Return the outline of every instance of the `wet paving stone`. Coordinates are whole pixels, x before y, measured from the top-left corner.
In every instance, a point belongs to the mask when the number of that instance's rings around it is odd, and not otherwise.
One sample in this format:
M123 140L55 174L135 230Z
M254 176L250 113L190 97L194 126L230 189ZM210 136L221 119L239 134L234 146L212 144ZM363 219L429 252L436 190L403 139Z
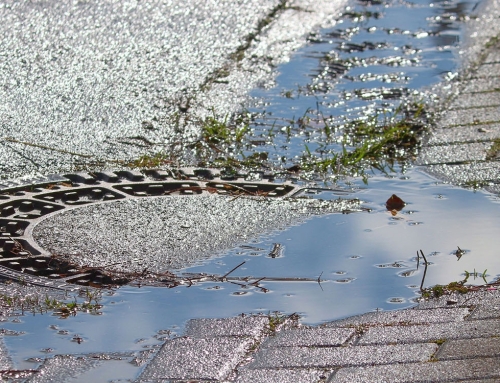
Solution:
M372 312L328 323L323 326L331 327L368 325L373 325L396 326L402 324L422 324L433 323L456 322L463 321L470 311L466 308L439 308L424 310L412 309L393 311Z
M477 306L470 316L469 319L499 319L500 317L500 303L499 305L497 301L497 305L494 304L490 306L482 305Z
M484 358L476 360L465 360L422 363L352 368L340 369L335 375L331 382L340 383L386 383L384 382L400 383L448 382L482 378L500 378L500 358Z
M467 339L496 336L500 336L500 322L492 320L485 320L483 321L470 321L447 323L443 323L424 325L392 326L369 328L360 338L359 345L381 344L404 343L427 342L436 341L442 339Z
M218 319L194 319L187 322L185 333L186 336L197 338L207 338L223 336L232 336L257 337L261 335L263 331L267 329L269 324L269 319L264 316L252 316L248 317L242 317Z
M366 365L416 362L429 360L432 355L437 351L438 347L435 343L429 343L425 344L399 345L368 346L346 347L323 347L319 348L303 347L295 347L267 348L260 350L255 359L248 367L254 369L264 368L311 367L332 367Z
M459 381L462 383L498 383L498 380L496 379L476 379L474 380L467 380Z
M426 145L451 145L459 143L467 143L477 141L491 141L500 137L500 124L496 123L491 124L485 124L478 126L464 126L449 128L437 128L434 132L432 136L427 139ZM446 147L441 149L445 152L447 151Z
M424 165L448 163L458 163L468 161L484 161L487 156L487 151L491 148L492 143L489 142L485 143L458 144L454 145L448 144L445 151L441 146L425 147L421 149L418 160L416 162L417 165Z
M491 77L487 79L480 78L470 81L463 89L463 93L472 93L492 91L500 91L500 77Z
M461 184L465 184L479 181L481 182L485 182L497 180L500 176L500 169L496 162L478 162L480 163L475 163L460 165L449 165L445 164L441 165L429 165L426 169L428 173L446 181Z
M0 338L0 370L9 370L13 367L12 362L9 356L8 351L4 343L3 338Z
M235 383L314 383L323 382L330 376L331 372L327 370L317 369L305 369L302 368L298 369L261 369L257 370L245 369L240 371L236 380Z
M300 347L320 346L325 347L339 346L345 343L351 337L355 334L355 329L351 328L345 328L325 329L295 329L279 332L276 336L268 338L268 340L260 347Z
M500 63L500 52L497 50L491 50L488 54L484 62L485 63Z
M68 355L61 355L45 360L37 372L32 375L26 382L33 383L38 383L61 382L67 381L68 378L75 378L94 368L99 365L99 361L88 358Z
M500 74L500 63L485 63L479 67L476 73L475 72L475 77L492 77L499 76Z
M500 356L500 338L495 337L492 338L466 339L448 340L440 347L439 351L436 355L436 358L440 360L473 358L482 357L496 357Z
M496 106L500 105L500 92L486 92L484 93L476 93L472 94L468 93L459 95L452 101L450 105L450 109L482 108L492 106Z
M253 342L250 338L219 337L206 339L180 338L168 341L163 346L155 357L148 365L139 377L139 381L184 380L222 380L226 378L237 365L243 357Z
M446 113L446 115L439 121L439 126L443 127L468 125L475 124L480 125L480 124L497 122L500 121L500 107L492 107L474 108L468 109L452 110Z

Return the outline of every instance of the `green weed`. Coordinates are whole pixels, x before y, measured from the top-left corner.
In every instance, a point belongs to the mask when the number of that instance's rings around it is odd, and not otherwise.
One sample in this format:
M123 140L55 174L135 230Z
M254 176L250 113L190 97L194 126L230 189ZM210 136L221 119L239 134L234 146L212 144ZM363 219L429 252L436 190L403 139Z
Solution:
M488 159L486 160L492 160L498 158L498 154L500 153L500 139L494 139L492 145L487 152L486 158Z
M269 333L273 334L280 330L283 327L288 325L292 326L296 325L299 318L297 314L285 315L277 311L268 314L269 324Z
M204 122L202 128L202 138L205 142L218 145L223 144L228 145L241 144L245 136L249 129L248 125L244 124L240 126L229 124L227 114L224 119L221 121L217 119L214 112L214 116L207 117Z
M374 116L366 121L355 121L348 124L343 127L344 138L340 152L331 152L328 156L316 157L307 147L301 163L302 168L322 173L328 173L357 176L365 174L366 169L376 169L383 172L392 171L395 163L410 159L416 155L420 137L427 127L421 118L424 113L424 104L413 104L411 113L406 109L399 109L391 116L380 121L380 116ZM331 135L332 128L326 124L324 130L327 137Z
M491 37L486 43L484 47L488 49L496 46L500 41L500 37L499 35Z
M487 182L480 180L470 180L465 182L464 182L463 186L477 190L482 188L488 185L488 182Z
M308 109L301 118L289 120L281 129L276 129L274 122L267 132L256 139L250 125L252 117L248 112L232 116L227 115L221 118L213 111L212 115L197 122L201 128L199 137L191 142L177 143L182 149L164 151L153 155L145 155L130 163L131 167L153 168L172 163L181 163L180 158L187 150L194 156L197 166L225 168L230 173L238 169L266 169L278 166L274 163L269 163L269 151L256 151L255 145L272 145L278 134L283 134L287 141L297 132L307 135L313 134L321 136L314 142L320 148L313 150L306 143L302 157L295 161L294 167L303 172L312 172L323 175L333 175L338 178L348 176L361 176L365 182L368 178L367 171L375 169L385 173L393 172L395 164L404 164L416 156L419 145L420 136L425 132L429 117L424 104L415 102L410 104L403 105L391 114L376 115L369 119L361 121L353 121L336 127L318 111ZM344 138L339 144L337 133L341 133ZM286 163L287 159L283 155L281 162Z
M486 277L487 275L487 270L486 268L482 274L478 272L474 269L473 273L466 270L465 271L465 281L467 281L471 276L475 279L478 278L482 278L485 284L486 283L487 283Z
M172 162L171 157L168 153L160 152L153 155L144 155L133 161L129 163L129 167L138 168L155 168L163 166Z
M51 312L65 318L71 315L74 316L79 312L98 313L102 306L100 303L101 295L101 290L87 289L81 294L87 300L80 302L76 297L71 301L54 299L47 295L43 298L36 294L30 295L19 295L21 294L10 295L4 294L0 296L0 305L5 308L12 310L29 311L33 313L44 313Z
M461 294L466 294L469 290L464 284L466 280L462 281L458 281L452 282L447 285L440 285L438 284L425 289L422 292L422 298L438 298L448 293L457 292Z

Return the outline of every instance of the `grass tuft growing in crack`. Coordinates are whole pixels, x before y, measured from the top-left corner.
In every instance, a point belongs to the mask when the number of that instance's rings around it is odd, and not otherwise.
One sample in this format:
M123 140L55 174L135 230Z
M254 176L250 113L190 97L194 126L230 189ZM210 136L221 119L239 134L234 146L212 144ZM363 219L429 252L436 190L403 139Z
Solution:
M414 103L407 106L402 106L389 116L374 116L367 120L360 120L351 122L342 127L343 138L340 151L328 150L327 144L320 148L319 155L311 152L307 146L300 165L303 169L320 173L328 173L343 176L359 176L366 177L366 170L375 169L385 173L392 171L395 164L409 161L415 157L419 148L420 138L426 130L429 123L429 117L424 108L424 103ZM325 133L327 137L331 135L332 128L325 124Z
M340 125L335 125L318 112L308 109L304 115L296 120L286 121L284 126L271 125L265 134L256 135L252 125L253 117L249 112L221 118L215 114L197 122L200 126L200 133L197 139L175 144L192 153L196 166L223 168L230 173L241 169L248 170L258 170L269 169L278 171L289 170L299 175L315 174L320 177L331 176L339 179L344 177L359 176L366 180L368 171L375 169L385 173L392 172L395 164L404 164L416 157L422 135L426 130L431 118L423 102L415 102L402 105L390 114L375 115L368 119L351 121ZM277 139L288 140L294 135L305 133L304 150L302 156L292 159L281 157L280 161L270 159L270 152L276 144ZM167 150L151 155L145 155L131 162L130 167L149 168L161 167L169 164L182 162L178 156L184 150Z
M488 151L486 157L487 160L492 160L497 159L500 153L500 139L494 139L492 143L492 145Z
M298 326L299 315L295 313L288 315L283 314L277 311L268 314L269 325L268 329L269 335L273 335L280 331L284 329L288 329L293 328Z

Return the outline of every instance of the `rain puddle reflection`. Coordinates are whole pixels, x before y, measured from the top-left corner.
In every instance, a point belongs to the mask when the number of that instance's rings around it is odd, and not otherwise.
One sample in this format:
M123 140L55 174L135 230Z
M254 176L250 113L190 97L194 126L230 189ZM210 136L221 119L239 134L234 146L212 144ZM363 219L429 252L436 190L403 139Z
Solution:
M456 49L462 35L464 23L470 16L476 1L438 1L418 0L412 2L398 1L378 2L363 1L351 3L335 27L311 34L308 39L309 43L288 63L279 68L279 74L273 87L257 90L253 94L256 100L255 105L248 110L259 115L253 127L254 135L265 141L272 137L273 145L261 146L254 149L263 152L276 162L293 166L298 158L309 152L322 156L331 152L340 152L347 124L353 121L368 121L376 116L383 119L395 112L403 99L418 101L435 97L426 88L453 76L457 68Z
M224 282L207 282L169 289L150 287L122 287L102 296L102 315L80 314L63 319L49 314L9 318L1 325L4 329L26 333L18 336L5 336L4 341L18 369L33 368L38 359L49 355L97 352L126 352L153 348L169 337L181 335L186 321L192 318L227 317L245 313L298 313L305 324L317 324L372 310L390 310L412 306L418 296L423 273L422 263L417 267L417 251L422 250L429 261L425 282L426 286L460 280L469 272L469 283L484 283L475 270L490 281L500 276L498 198L484 193L465 190L438 182L415 167L389 177L382 174L372 175L366 187L360 180L351 185L356 191L351 196L363 200L371 212L317 216L301 224L242 244L225 255L183 271L223 275L245 261L230 274L231 280ZM286 162L303 154L305 142L314 150L319 147L317 132L300 131L297 127L287 131L288 122L305 115L312 109L338 123L354 118L362 118L379 111L394 109L401 97L412 94L443 79L445 72L457 70L453 50L460 38L462 22L476 3L454 1L393 2L385 4L364 2L350 8L338 26L310 36L309 44L281 69L275 88L255 91L258 101L251 111L261 115L253 127L255 134L267 137L274 128L274 144L259 146L259 151L269 150L276 161ZM385 202L394 193L408 204L395 215L386 210ZM310 198L328 198L327 193L308 193ZM457 247L465 251L457 261ZM136 370L132 367L127 376L132 378Z
M33 368L32 358L64 353L117 352L144 350L159 344L166 338L181 335L186 320L200 317L227 317L247 313L270 313L277 311L287 314L298 313L303 324L317 324L373 310L390 310L413 306L418 295L423 272L422 262L417 270L417 250L423 249L429 263L425 285L443 284L464 279L466 271L487 271L486 279L490 281L500 276L500 259L497 254L500 247L498 198L484 193L466 190L437 182L416 168L410 170L402 177L377 176L372 178L368 188L359 190L355 195L365 201L371 212L317 216L297 226L290 227L273 235L257 238L234 249L224 256L185 270L194 273L201 272L223 275L245 260L243 265L232 272L228 282L209 282L169 289L150 287L123 287L102 296L102 315L81 314L64 319L48 314L27 315L2 323L3 329L26 332L18 336L6 336L4 340L18 368ZM408 204L395 216L386 210L385 203L390 194L396 194ZM270 256L277 243L282 247L279 256ZM469 283L483 284L482 278L470 276ZM466 253L457 261L457 246ZM250 282L265 277L256 287ZM81 342L74 341L76 336Z

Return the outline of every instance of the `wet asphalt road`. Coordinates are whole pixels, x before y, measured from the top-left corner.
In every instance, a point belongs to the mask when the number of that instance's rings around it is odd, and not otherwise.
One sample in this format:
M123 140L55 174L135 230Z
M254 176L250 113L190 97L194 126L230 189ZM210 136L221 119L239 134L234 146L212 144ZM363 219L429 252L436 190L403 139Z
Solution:
M276 65L287 60L293 51L304 43L306 34L320 25L330 25L344 1L280 0L246 0L180 1L142 1L56 2L7 1L0 3L0 85L0 179L88 169L120 167L121 162L163 150L172 142L193 139L199 134L199 122L208 114L222 116L241 108L250 89L272 81L272 69Z

